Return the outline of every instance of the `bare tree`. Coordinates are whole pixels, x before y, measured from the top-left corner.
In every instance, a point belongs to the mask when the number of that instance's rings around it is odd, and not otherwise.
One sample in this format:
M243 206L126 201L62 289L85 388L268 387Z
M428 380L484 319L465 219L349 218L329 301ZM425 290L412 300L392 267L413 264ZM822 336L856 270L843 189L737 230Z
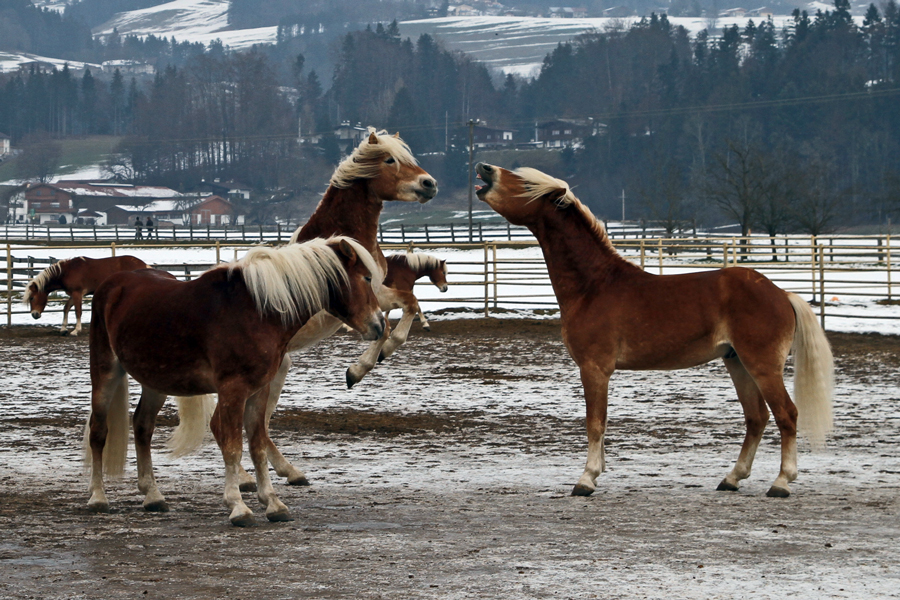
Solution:
M58 168L62 154L62 147L60 143L50 138L48 134L40 132L25 137L21 145L24 153L16 159L16 174L23 179L45 183L49 182Z
M708 197L714 201L721 211L738 222L742 237L747 237L750 233L752 225L757 221L766 196L765 173L761 153L758 148L749 142L736 142L729 139L726 151L718 153L714 157L714 164L710 170L706 190ZM742 242L742 255L746 254L746 242Z
M800 184L792 212L794 221L798 229L802 232L813 236L817 236L827 232L838 216L841 203L841 196L834 184L827 168L821 163L815 162L810 164L798 177Z

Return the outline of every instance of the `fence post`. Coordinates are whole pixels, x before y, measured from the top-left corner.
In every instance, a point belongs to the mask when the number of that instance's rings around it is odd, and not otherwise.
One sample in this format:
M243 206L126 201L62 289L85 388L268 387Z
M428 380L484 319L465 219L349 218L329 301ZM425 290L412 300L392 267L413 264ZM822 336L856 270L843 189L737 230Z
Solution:
M71 224L70 226L70 237L72 242L76 241L75 240L74 235L74 228Z
M478 223L479 235L479 240L482 242L484 242L483 231L481 222Z
M11 308L12 302L13 282L12 265L11 246L8 242L6 255L7 264L7 327L11 326Z
M277 225L277 240L278 244L281 244L281 226L279 221L276 225Z
M95 243L99 241L98 240L96 224L94 225L93 226L93 235Z
M451 239L452 243L456 243L455 237L455 233L454 224L452 223L451 222L450 227Z
M494 309L496 310L498 307L498 275L497 252L497 247L496 243L492 245L493 266L494 284Z
M483 243L484 253L484 316L489 317L489 264L488 245Z
M721 268L727 268L728 266L728 244L727 240L723 240L723 267Z
M400 230L401 228L401 243L405 243L406 242L405 235L405 225L401 223Z
M220 243L218 239L216 242L216 265L217 265L221 262L220 257Z
M116 256L116 244L117 243L113 242L111 244L111 256L114 257Z
M642 270L645 270L645 240L641 239L640 244L640 266Z
M892 292L891 269L891 237L890 232L887 236L886 265L887 271L887 282L888 302L892 302Z
M659 274L662 275L663 273L663 253L662 238L658 238L658 252L659 270Z
M508 241L512 241L511 229L511 225L509 221L508 220L506 224L507 230Z
M824 265L824 246L819 244L819 260L820 308L820 324L823 330L825 329L825 288Z
M812 283L813 301L815 301L816 291L816 266L818 251L818 242L816 236L811 236L810 241L810 256L812 275Z
M115 224L114 226L115 234L115 238L117 242L119 239L119 233L118 224ZM95 228L95 242L96 240L96 226Z
M429 231L428 224L425 224L424 226L424 230L426 239L426 243L430 243L430 236Z

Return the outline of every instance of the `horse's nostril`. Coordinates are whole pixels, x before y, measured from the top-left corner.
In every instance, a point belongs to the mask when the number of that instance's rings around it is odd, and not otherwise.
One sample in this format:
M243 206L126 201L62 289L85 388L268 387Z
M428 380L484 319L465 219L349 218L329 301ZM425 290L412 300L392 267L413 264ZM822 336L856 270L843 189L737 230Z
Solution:
M435 180L433 179L424 179L422 183L423 187L428 188L434 188L436 184Z
M482 167L485 172L491 172L493 169L490 165L486 164L482 164Z

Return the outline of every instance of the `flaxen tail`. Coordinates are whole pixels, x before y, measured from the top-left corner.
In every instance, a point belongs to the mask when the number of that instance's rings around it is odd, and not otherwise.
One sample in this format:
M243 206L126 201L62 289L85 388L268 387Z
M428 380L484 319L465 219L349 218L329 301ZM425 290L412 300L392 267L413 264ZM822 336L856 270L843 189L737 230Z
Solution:
M808 438L813 449L824 449L826 437L833 427L832 404L834 377L833 355L829 343L812 310L806 301L795 294L788 292L788 298L795 312L797 324L793 343L794 365L794 398L798 411L798 430Z
M178 457L192 453L199 449L209 431L209 424L213 413L216 407L216 401L214 395L199 395L201 396L179 397L175 398L178 407L179 419L179 424L166 443L167 447L173 456Z
M124 473L129 437L129 414L128 377L123 375L115 390L107 412L107 436L103 453L103 470L106 475L112 477L120 476ZM83 441L85 471L90 472L92 458L90 444L90 423L91 415L89 415L85 425Z

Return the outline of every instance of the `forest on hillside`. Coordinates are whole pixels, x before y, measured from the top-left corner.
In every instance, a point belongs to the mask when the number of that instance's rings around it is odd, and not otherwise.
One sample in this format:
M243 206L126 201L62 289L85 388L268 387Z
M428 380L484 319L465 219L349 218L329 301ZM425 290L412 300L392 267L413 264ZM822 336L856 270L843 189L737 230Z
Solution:
M501 77L461 54L446 51L429 36L402 40L394 23L345 34L337 48L333 73L317 72L289 41L243 53L227 53L220 47L189 46L147 83L85 72L78 78L67 69L0 76L0 128L20 144L45 136L118 134L126 136L109 170L125 180L189 189L204 178L218 177L241 180L257 188L259 203L286 206L315 197L341 152L332 131L342 120L399 131L446 191L464 188L467 181L466 121L472 119L517 130L522 140L538 121L561 118L592 119L604 126L578 148L562 150L553 175L567 179L599 216L619 217L623 189L630 200L628 218L648 218L669 224L737 222L746 230L823 232L837 226L883 222L900 209L900 115L896 109L900 71L900 10L894 0L879 8L871 5L862 26L853 23L846 0L836 0L834 9L813 15L796 11L790 27L777 30L769 20L726 29L714 37L705 31L695 37L656 14L632 25L586 34L548 54L537 78ZM298 121L304 135L323 134L318 144L297 144Z

